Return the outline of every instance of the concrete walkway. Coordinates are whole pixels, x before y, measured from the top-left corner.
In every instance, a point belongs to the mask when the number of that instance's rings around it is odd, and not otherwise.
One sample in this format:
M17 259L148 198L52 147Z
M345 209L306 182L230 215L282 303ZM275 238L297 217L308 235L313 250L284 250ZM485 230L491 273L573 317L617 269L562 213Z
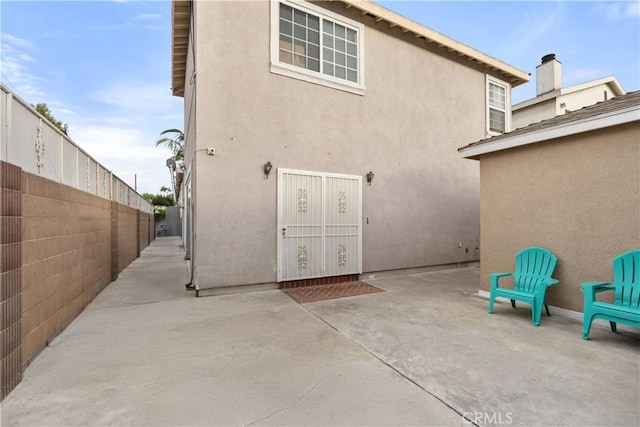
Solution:
M627 332L615 335L602 326L593 328L590 341L581 340L581 322L559 316L543 317L541 327L532 327L528 307L513 310L506 304L497 304L494 316L486 314L487 301L475 295L479 282L478 268L366 280L386 292L300 305L278 290L199 298L184 289L188 274L176 238L158 238L29 366L22 382L2 403L1 426L83 425L469 425L471 420L478 425L640 425L640 337Z

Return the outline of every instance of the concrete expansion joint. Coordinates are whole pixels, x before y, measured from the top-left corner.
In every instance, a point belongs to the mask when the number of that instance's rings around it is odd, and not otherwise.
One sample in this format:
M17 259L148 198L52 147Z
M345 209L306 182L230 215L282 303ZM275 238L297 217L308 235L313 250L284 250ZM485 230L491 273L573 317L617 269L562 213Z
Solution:
M246 427L248 427L255 424L268 419L281 412L290 410L294 408L312 392L314 391L323 380L319 380L315 385L308 390L299 398L295 401L292 405L278 409L274 411L270 414L257 420L256 420L244 425Z
M458 409L450 403L427 389L395 367L344 333L327 321L312 311L302 304L299 304L302 308L332 329L349 340L351 342L370 355L386 366L398 375L435 399L459 415L463 420L464 418L466 424L478 427L480 426L473 421L467 418L464 411Z
M148 301L136 303L127 303L117 304L106 306L94 308L88 307L85 309L88 311L106 310L111 309L127 307L131 307L147 305L171 302L166 300L158 300L156 301Z

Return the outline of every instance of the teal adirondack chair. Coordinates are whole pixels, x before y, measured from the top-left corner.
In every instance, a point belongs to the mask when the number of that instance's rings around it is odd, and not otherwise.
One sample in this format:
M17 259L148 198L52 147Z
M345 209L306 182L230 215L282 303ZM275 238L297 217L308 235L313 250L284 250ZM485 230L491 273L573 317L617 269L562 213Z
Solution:
M583 339L588 340L591 326L593 321L599 318L609 320L612 331L617 332L616 321L640 328L640 248L621 254L613 259L613 268L614 278L613 282L589 282L581 284L584 295ZM596 294L608 291L615 291L615 303L596 301Z
M529 247L516 254L515 259L515 271L511 273L490 273L491 283L488 313L493 314L494 301L496 297L503 297L511 300L512 308L516 308L516 300L524 302L531 305L532 313L532 324L539 327L543 304L549 317L549 308L545 302L545 295L547 288L557 284L558 280L551 277L557 263L557 257L546 249L539 247ZM504 277L513 277L514 285L513 289L499 287L499 279Z

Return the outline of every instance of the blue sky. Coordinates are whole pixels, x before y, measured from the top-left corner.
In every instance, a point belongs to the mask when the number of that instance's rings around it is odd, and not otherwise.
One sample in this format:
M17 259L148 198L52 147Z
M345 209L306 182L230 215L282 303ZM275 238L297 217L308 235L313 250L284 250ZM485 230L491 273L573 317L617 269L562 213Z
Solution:
M0 5L1 55L1 81L28 103L47 102L57 119L69 124L70 137L100 162L132 186L137 173L138 191L156 193L162 185L169 185L169 175L164 162L171 154L168 150L155 147L155 141L162 129L183 127L182 99L171 96L170 58L171 38L170 1L3 1ZM611 75L616 76L626 92L640 89L640 1L593 1L502 1L496 2L474 1L378 1L384 6L437 31L532 74L543 55L554 52L563 64L563 85L568 86ZM517 102L535 96L535 80L513 90L513 101Z

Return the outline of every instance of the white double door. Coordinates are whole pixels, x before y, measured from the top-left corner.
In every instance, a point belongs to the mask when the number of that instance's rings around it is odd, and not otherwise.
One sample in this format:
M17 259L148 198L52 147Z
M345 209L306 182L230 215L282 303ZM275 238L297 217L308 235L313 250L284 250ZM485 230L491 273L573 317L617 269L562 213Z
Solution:
M357 176L284 169L278 169L278 205L277 209L278 221L278 263L277 282L294 280L362 273L362 176Z

